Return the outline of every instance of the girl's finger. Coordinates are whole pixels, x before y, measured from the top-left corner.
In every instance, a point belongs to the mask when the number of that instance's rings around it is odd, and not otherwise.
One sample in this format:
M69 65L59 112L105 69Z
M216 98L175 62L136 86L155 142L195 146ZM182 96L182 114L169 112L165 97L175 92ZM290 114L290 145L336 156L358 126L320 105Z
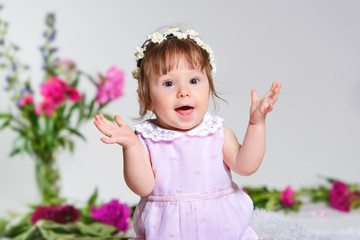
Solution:
M107 117L106 119L104 115L100 113L100 117L102 121L108 125L111 125L113 123L107 119Z
M118 115L114 115L116 116L114 118L119 127L124 126L126 126L127 125L123 119Z

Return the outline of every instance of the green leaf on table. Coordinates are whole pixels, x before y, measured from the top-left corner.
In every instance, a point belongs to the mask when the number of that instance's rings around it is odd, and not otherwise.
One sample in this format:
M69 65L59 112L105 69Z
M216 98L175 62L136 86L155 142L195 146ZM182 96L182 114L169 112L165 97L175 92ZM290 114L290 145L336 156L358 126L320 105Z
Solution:
M77 239L77 235L76 234L60 233L55 232L51 230L47 230L42 228L38 228L41 234L44 238L44 239L49 240L72 240Z
M24 232L19 235L14 236L13 240L43 240L45 239L40 236L39 235L38 229L34 226L32 226L29 228Z
M117 228L114 227L109 225L98 222L90 223L92 224L87 225L81 222L76 222L76 224L80 232L85 235L98 236L106 236L110 237L113 233L117 231Z
M12 225L9 223L10 224L8 229L6 231L5 235L8 237L13 237L18 235L28 230L32 225L30 218L31 214L29 213L25 215Z

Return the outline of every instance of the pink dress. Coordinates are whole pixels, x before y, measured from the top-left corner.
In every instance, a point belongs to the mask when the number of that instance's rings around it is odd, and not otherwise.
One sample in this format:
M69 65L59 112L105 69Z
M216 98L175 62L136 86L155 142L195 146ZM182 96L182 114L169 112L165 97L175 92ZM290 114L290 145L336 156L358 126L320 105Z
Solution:
M180 132L159 128L150 119L134 127L139 139L149 154L155 177L155 186L151 194L141 198L134 215L134 228L138 239L154 240L173 239L191 240L232 239L240 240L251 239L259 239L256 234L248 225L253 209L253 203L249 196L239 188L232 180L230 171L223 161L223 148L224 136L223 119L207 113L199 126L187 132Z

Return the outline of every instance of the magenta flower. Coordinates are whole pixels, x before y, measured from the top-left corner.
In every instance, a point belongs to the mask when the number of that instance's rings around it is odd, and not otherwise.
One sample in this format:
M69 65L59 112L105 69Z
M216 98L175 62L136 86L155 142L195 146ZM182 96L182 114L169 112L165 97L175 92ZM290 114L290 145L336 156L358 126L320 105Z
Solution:
M26 105L27 104L32 105L34 102L33 96L31 95L27 95L23 97L22 97L19 102L19 106L22 107Z
M79 92L76 89L69 87L66 90L66 94L67 94L70 100L74 102L81 101L82 97Z
M296 202L295 195L294 197L295 192L289 185L280 195L280 201L284 207L291 207L296 204L297 200Z
M67 99L69 99L74 102L79 101L83 98L82 97L79 92L75 89L71 87L64 81L56 76L52 76L42 85L40 91L44 98L43 102L37 105L35 111L38 115L44 112L48 115L51 115L54 110L58 107Z
M70 222L74 222L78 220L80 216L80 212L77 209L70 205L66 205L64 206L39 206L36 211L32 214L31 218L31 222L34 224L39 220L44 219L51 220L57 223L64 224Z
M43 96L44 97L46 102L48 102L54 106L54 107L58 107L65 100L66 94L65 96L65 91L67 87L67 83L58 77L52 76L41 86L41 90L40 91Z
M91 207L91 218L92 218L101 222L115 227L118 229L126 232L129 228L129 224L128 220L131 214L131 210L127 204L122 204L117 200L113 200L108 203L102 205L101 207L97 208L94 206Z
M97 90L96 98L99 104L104 104L112 100L114 100L123 95L122 88L123 90L124 82L124 72L120 70L119 70L114 66L107 71L107 72L106 76L102 78L101 76L100 81L101 82L97 83L98 87L98 92Z
M329 198L330 206L334 208L344 212L348 212L350 211L352 194L349 190L348 186L344 183L339 181L334 181L332 187L330 191Z

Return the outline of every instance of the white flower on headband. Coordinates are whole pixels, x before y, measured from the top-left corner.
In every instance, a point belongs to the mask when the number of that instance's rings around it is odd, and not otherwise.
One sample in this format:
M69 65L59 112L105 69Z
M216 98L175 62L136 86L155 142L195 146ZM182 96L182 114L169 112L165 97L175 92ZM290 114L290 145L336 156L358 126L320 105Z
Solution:
M169 35L172 35L179 39L191 39L196 42L197 46L198 45L205 50L206 50L209 55L209 62L211 66L212 71L212 75L214 76L216 72L216 68L214 55L212 50L209 45L205 44L198 36L198 33L192 30L188 30L185 32L182 31L177 28L172 28L168 30L163 34L158 33L160 32L156 32L150 35L148 35L148 41L159 44L168 39ZM144 47L137 47L135 51L136 62L137 61L138 61L145 57L146 47L148 43L149 42L145 42ZM140 68L137 67L133 72L132 71L134 79L139 79Z
M198 33L192 30L187 30L186 32L189 37L189 38L194 39L196 37L198 37Z
M136 60L142 59L144 57L144 53L145 49L143 48L141 48L137 47L135 51L135 54Z
M139 79L140 68L138 67L134 69L132 73L133 77L133 78L138 79Z
M188 37L186 33L180 32L176 32L172 34L174 35L179 39L186 39Z
M159 43L160 44L164 39L165 41L165 37L158 32L156 32L148 36L148 39L155 43Z
M173 28L168 30L164 33L167 35L173 34L177 32L179 32L179 28Z

